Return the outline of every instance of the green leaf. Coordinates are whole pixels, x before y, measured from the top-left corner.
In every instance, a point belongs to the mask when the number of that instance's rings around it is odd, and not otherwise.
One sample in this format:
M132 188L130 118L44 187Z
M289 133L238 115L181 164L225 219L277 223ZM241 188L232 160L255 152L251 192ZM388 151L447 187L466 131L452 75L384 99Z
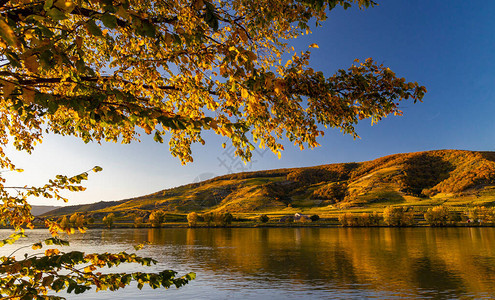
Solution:
M50 50L46 50L42 52L39 57L41 63L43 67L44 68L48 69L52 69L55 65L55 64L53 60L53 55L51 51Z
M43 7L44 10L47 11L53 6L53 0L46 0Z
M114 15L108 14L103 14L100 19L102 19L101 20L105 26L111 29L113 29L117 27L117 19Z
M150 23L144 20L140 20L139 18L132 18L132 27L135 30L136 34L143 36L154 37L156 36L156 30L153 24Z
M191 272L187 274L186 273L185 278L188 280L194 280L196 277L196 273L192 272Z
M74 291L77 285L75 282L71 281L67 289L67 293L72 293L72 291Z
M103 8L104 10L108 12L114 13L118 10L113 6L111 1L109 1Z
M54 36L54 33L48 28L40 24L39 26L38 24L38 27L43 35L47 37L49 37L49 38Z
M66 19L67 17L64 13L57 8L51 8L47 13L53 20L58 21Z
M103 34L103 33L100 28L100 27L96 25L95 21L91 19L92 20L87 21L86 25L86 29L87 29L89 33L95 36L102 36Z
M86 66L84 60L82 59L80 59L76 61L76 68L79 73L84 74L86 70Z
M59 279L56 279L53 283L51 287L53 290L57 292L61 290L64 286L64 280L60 279L62 278L57 278Z
M47 245L54 245L65 246L69 246L69 242L56 237L52 237L52 238L47 239L43 242Z
M163 143L163 139L158 131L155 131L154 139L156 142Z

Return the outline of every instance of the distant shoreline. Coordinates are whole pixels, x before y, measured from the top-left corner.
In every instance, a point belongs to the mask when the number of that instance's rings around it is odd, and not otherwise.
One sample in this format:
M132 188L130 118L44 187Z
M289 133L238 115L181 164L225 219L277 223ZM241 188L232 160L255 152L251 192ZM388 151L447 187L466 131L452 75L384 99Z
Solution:
M234 224L222 226L210 226L204 225L190 226L186 223L177 223L163 224L159 227L145 226L141 226L137 227L129 223L124 223L116 224L111 228L99 224L87 226L85 227L89 230L94 229L106 229L110 230L115 229L164 229L171 228L206 229L239 228L455 228L478 228L487 227L485 228L495 227L495 224L461 224L442 226L431 226L427 224L418 224L403 226L390 226L386 225L364 226L343 226L339 224L329 223L325 223L296 223L292 224L282 223L258 224L254 223L250 224ZM13 228L5 226L0 226L0 229L13 229ZM34 229L47 229L46 227L36 226Z

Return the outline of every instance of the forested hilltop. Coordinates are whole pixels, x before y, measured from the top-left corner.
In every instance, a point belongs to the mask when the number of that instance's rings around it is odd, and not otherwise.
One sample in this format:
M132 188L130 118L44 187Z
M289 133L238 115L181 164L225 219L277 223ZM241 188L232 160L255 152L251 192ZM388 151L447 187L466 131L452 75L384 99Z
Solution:
M147 217L153 211L159 210L172 214L183 214L193 212L270 213L298 211L321 213L346 210L381 210L388 205L401 205L427 208L434 205L461 206L483 205L490 206L495 200L495 152L481 152L454 150L439 150L391 155L367 162L333 164L310 167L249 172L225 175L201 182L164 190L145 196L123 200L65 207L49 212L53 216L67 215L78 211L99 219L111 212L122 218Z

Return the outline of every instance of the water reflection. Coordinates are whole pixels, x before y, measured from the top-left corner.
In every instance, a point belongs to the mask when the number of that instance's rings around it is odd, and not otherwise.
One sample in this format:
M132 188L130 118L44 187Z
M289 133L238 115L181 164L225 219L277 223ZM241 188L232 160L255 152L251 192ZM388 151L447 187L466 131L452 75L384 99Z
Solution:
M177 253L179 260L202 267L206 271L240 274L258 282L273 282L281 280L288 280L293 284L302 284L324 289L327 285L333 288L351 288L356 286L376 291L389 291L412 293L419 297L475 295L486 293L493 294L494 290L492 283L495 275L494 247L495 243L495 231L491 228L410 228L404 229L382 228L281 228L236 229L152 229L147 232L148 239L155 245L184 245L183 251Z
M485 297L495 294L495 228L266 228L207 228L191 229L166 229L94 230L88 234L71 237L73 247L89 251L118 251L128 249L133 244L150 241L151 245L140 254L154 257L161 262L157 268L168 268L198 272L198 280L183 289L172 292L173 298L201 296L227 298L231 297L244 298L256 297L265 293L274 299L283 298L297 298L310 295L314 298L398 298L402 297L419 298L430 298Z

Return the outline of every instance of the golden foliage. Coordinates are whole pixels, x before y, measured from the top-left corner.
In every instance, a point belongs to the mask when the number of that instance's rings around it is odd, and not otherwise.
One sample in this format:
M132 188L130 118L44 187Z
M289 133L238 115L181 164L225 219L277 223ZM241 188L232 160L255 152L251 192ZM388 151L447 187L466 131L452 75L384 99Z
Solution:
M460 193L472 188L487 184L491 184L495 183L495 161L492 154L485 152L478 152L455 150L439 150L433 151L390 155L372 161L361 163L350 175L351 180L358 178L376 170L396 165L400 165L403 171L398 177L392 179L401 183L403 191L416 195L425 195L429 196L438 193Z
M193 227L197 225L198 219L199 217L197 213L196 212L192 212L188 214L187 217L189 227Z
M152 227L160 227L165 221L165 212L161 210L156 210L152 212L149 217L149 223L151 223Z
M494 222L495 220L495 209L492 207L478 206L469 210L468 215L471 222L478 223L478 224L483 223Z
M424 217L427 223L431 226L446 226L449 220L449 211L447 207L443 206L435 206L437 207L429 208L427 211L424 215Z
M383 219L386 224L390 226L396 227L401 226L409 226L415 223L413 211L408 211L406 208L402 207L387 206L383 212Z
M317 167L313 167L296 169L287 174L287 180L288 180L308 185L329 181L332 182L348 180L350 171L358 165L356 164L333 164L331 165L326 165Z
M42 120L52 132L77 136L85 140L106 140L128 142L137 138L139 127L147 134L153 134L156 142L163 142L163 134L170 134L170 152L185 162L192 161L191 143L204 143L201 132L208 130L229 138L236 149L236 155L248 160L255 146L266 147L278 154L284 149L279 140L284 135L300 148L318 146L317 137L324 135L320 125L337 128L356 137L354 125L364 117L376 122L390 114L401 114L397 102L406 99L421 100L426 91L424 87L398 77L388 68L369 59L363 62L357 60L346 70L340 70L329 78L309 67L310 50L297 54L287 42L310 30L308 22L325 20L328 10L338 4L347 6L354 3L363 8L373 4L370 0L329 1L322 4L311 1L194 1L194 5L183 1L133 1L125 3L102 1L29 1L11 0L4 4L9 13L2 13L0 47L7 58L0 68L3 95L0 106L15 108L1 112L13 118L22 117L29 129L38 130ZM285 54L292 56L286 61L281 61Z
M346 188L346 184L344 183L338 182L334 182L325 185L317 189L313 192L313 198L315 199L330 200L332 204L333 203L339 202L343 200L345 198L347 189Z
M339 215L339 221L343 227L363 227L378 226L381 218L377 212L369 213L352 213L348 212Z
M208 129L231 140L236 155L248 161L255 146L266 147L279 155L283 149L280 139L284 136L301 148L318 146L317 138L323 135L322 127L334 127L356 137L355 124L365 117L375 122L390 114L401 114L398 102L405 99L421 101L427 89L399 77L388 68L369 59L363 62L357 60L346 70L338 70L333 76L327 77L308 66L310 51L297 53L286 42L310 31L309 23L319 23L326 19L328 11L339 5L347 9L352 3L363 9L375 4L372 0L289 1L271 0L249 1L185 1L179 0L107 1L99 0L65 1L5 0L0 7L0 51L2 55L0 69L0 166L2 170L16 170L15 166L5 155L4 148L11 140L16 149L31 152L36 144L42 141L42 131L65 135L73 135L85 141L110 141L128 143L137 139L140 133L153 134L155 141L163 143L165 134L169 135L170 152L184 163L192 161L191 144L205 142L202 135ZM33 298L52 290L83 292L93 283L99 289L117 289L126 286L132 279L128 274L112 275L93 272L97 267L119 261L149 264L148 260L124 254L87 256L74 252L73 262L91 264L85 272L69 278L51 275L40 280L37 269L28 274L11 272L0 280L0 293L11 298ZM24 187L26 192L13 196L6 191L4 180L0 177L1 222L18 230L23 226L32 227L33 217L26 199L30 196L63 199L58 190L81 191L80 181L87 179L87 172L73 177L60 176L43 187ZM159 278L163 286L181 286L194 277L190 274L183 278L174 278L175 272L134 275L140 289L145 281L153 288L161 286L149 278ZM84 222L79 215L61 221L44 220L51 233L70 232ZM36 280L17 289L2 288L1 282L15 281L28 275ZM115 216L111 213L102 219L109 228L113 226ZM222 222L231 222L231 216L223 215ZM103 280L122 283L102 285ZM288 53L292 56L288 61L281 61ZM61 255L50 252L50 258ZM94 276L102 280L89 281ZM112 276L117 276L118 280L108 280Z
M103 218L102 220L103 224L109 228L112 228L114 225L115 219L115 215L114 213L110 213L104 217Z

